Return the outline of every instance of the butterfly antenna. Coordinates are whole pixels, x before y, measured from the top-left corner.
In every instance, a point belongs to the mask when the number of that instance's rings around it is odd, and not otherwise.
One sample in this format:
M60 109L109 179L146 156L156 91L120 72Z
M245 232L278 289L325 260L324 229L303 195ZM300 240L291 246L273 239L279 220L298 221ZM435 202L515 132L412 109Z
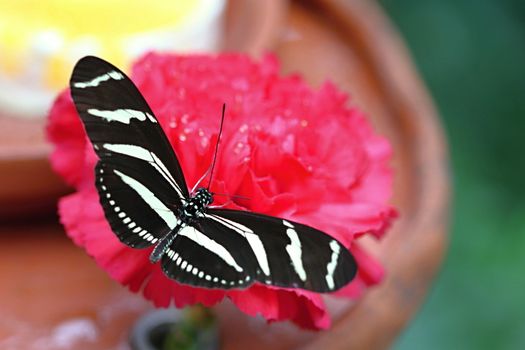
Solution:
M191 193L194 194L196 189L197 189L203 180L207 177L211 170L211 164L210 166L201 177L195 184L191 190L190 194Z
M234 195L219 193L212 193L213 195L218 196L225 196L231 198L236 198L246 200L250 200L250 198L245 196L238 195Z
M219 144L222 133L223 123L224 121L226 104L224 103L223 102L222 110L222 114L219 132L218 137L215 148L214 156L211 168L210 177L207 189L209 191L210 186L212 181L213 172L215 165L217 154Z

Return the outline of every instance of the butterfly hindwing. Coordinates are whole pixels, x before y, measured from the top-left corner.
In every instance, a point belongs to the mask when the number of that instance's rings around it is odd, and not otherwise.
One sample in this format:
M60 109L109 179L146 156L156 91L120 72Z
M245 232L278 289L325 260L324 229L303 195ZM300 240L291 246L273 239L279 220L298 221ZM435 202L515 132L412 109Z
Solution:
M99 161L95 169L97 175L96 185L105 216L113 231L122 242L134 248L145 248L154 244L173 229L179 222L173 211L164 204L168 202L168 198L156 195L149 190L151 181L145 181L139 173L133 169L133 165L119 166L111 162L105 162ZM156 184L158 188L160 184Z
M256 258L258 268L254 279L262 283L282 287L307 289L318 292L329 292L339 289L353 279L357 271L357 266L353 257L341 243L322 232L311 227L283 219L245 211L210 209L204 216L228 227L239 235L244 236Z
M174 252L162 259L163 269L168 276L185 283L210 288L245 288L255 282L281 287L306 289L318 292L328 292L336 290L347 284L355 276L357 269L355 260L345 247L336 240L317 230L302 224L277 218L249 212L226 210L209 209L194 225L186 228L184 234L176 238L170 249Z
M226 289L235 288L244 288L253 283L257 267L255 258L247 241L233 234L231 230L208 219L202 218L197 221L182 228L178 233L169 250L162 260L162 268L169 277L181 282L201 287Z

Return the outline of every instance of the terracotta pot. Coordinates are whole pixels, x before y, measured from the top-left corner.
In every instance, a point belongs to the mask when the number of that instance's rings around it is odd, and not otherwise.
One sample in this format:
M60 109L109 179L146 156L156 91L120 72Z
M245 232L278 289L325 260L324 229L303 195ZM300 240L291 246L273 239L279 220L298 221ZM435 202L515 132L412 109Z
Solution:
M272 48L281 59L284 72L299 71L315 86L328 78L352 95L352 101L369 115L375 127L392 141L395 153L393 164L396 173L394 202L402 215L391 230L380 243L370 239L365 244L382 262L387 270L386 280L379 286L372 289L357 303L349 303L329 298L328 302L334 318L333 326L329 331L315 333L302 331L287 323L268 325L264 322L244 315L226 303L217 308L220 324L223 349L380 349L388 347L417 310L425 295L441 262L446 245L449 183L445 144L436 112L397 34L376 4L368 0L317 0L292 2L284 16L286 3L282 1L252 1L232 0L228 23L242 23L237 26L229 24L227 37L240 44L225 44L225 48L240 48L257 55ZM97 332L94 336L81 333L74 345L75 349L114 348L127 340L126 335L135 317L150 308L149 304L109 280L83 252L66 239L58 225L52 221L45 223L5 226L0 233L0 278L6 282L0 290L0 309L2 313L0 324L0 347L19 341L18 348L25 348L40 340L59 339L61 327L73 321L84 321ZM40 138L33 148L18 144L20 151L10 153L43 162L43 155L48 151L42 140L40 126L34 124L33 131ZM259 27L259 31L247 42L240 33L247 34ZM233 5L246 7L241 11Z
M368 114L377 130L388 137L394 147L393 166L395 170L394 202L400 213L400 218L382 241L367 240L367 246L383 263L387 271L386 281L371 290L355 304L329 300L334 320L332 328L328 331L314 334L298 330L285 324L275 324L268 326L257 320L249 319L233 308L225 307L221 310L223 318L224 349L325 349L382 349L388 347L417 310L425 295L440 264L446 247L448 218L449 185L447 156L444 138L434 106L418 76L403 44L395 30L375 3L367 0L314 0L293 2L276 50L283 63L284 72L298 71L316 86L328 78L350 93L354 103Z

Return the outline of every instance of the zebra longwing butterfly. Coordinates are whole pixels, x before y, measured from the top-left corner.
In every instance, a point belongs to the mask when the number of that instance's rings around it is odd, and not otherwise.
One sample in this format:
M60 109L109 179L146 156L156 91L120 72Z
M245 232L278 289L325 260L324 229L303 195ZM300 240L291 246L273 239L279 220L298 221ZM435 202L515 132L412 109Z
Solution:
M357 270L355 259L343 245L323 232L308 226L288 220L245 211L212 208L213 194L207 187L190 192L187 187L183 172L166 136L146 101L133 83L122 71L100 58L88 56L81 59L74 68L70 82L72 98L99 160L95 168L96 186L106 219L119 240L130 247L141 249L154 246L150 256L151 263L160 263L165 274L178 282L204 288L242 289L256 283L289 288L297 288L320 292L331 292L341 288L353 279Z

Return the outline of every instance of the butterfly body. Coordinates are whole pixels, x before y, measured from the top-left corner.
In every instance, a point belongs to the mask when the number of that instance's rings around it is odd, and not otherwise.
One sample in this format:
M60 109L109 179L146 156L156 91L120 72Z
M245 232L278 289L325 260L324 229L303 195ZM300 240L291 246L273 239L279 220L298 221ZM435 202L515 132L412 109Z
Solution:
M171 231L159 240L159 241L150 255L150 262L157 263L167 251L169 246L173 241L180 230L187 225L191 225L196 219L203 216L207 207L213 202L213 196L211 192L204 188L199 188L194 195L189 198L178 210L178 212L181 223L178 225Z
M72 97L88 136L99 159L95 168L96 186L105 217L111 229L122 243L137 249L153 248L150 254L150 263L159 263L166 276L180 283L203 288L242 289L258 283L287 288L299 288L319 292L332 292L343 287L356 276L357 264L351 253L340 242L323 232L309 226L286 219L246 211L212 208L213 194L208 188L200 188L190 195L182 169L168 139L146 101L129 78L116 67L99 58L88 56L80 60L74 68L70 83Z

